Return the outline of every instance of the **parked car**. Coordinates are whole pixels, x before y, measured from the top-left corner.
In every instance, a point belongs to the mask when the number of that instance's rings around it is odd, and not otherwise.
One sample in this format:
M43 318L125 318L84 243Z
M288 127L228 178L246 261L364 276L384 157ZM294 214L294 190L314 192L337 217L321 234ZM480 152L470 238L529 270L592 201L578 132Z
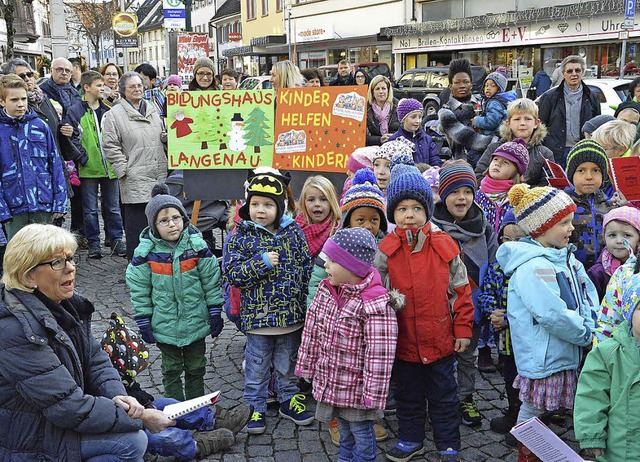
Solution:
M270 80L270 76L258 76L256 77L250 76L243 79L238 88L239 89L246 90L250 90L271 89L272 85Z
M603 78L601 79L589 78L582 80L597 97L601 105L601 114L607 114L613 116L618 105L627 99L629 85L631 81L623 79ZM535 101L538 105L540 98L539 97ZM552 87L549 91L553 90L558 87Z
M440 97L441 92L449 86L448 78L449 66L436 66L438 67L416 68L405 71L397 81L394 90L394 97L401 98L413 98L422 102L424 109L426 115L434 114L439 110L441 102ZM471 66L473 86L473 93L480 93L486 73L485 67L480 66Z
M394 79L388 64L384 62L364 62L352 64L352 71L355 73L358 69L362 69L369 74L371 78L372 78L378 75L383 75L390 79L393 83ZM323 78L324 84L327 85L337 76L337 72L338 64L319 66L318 70Z

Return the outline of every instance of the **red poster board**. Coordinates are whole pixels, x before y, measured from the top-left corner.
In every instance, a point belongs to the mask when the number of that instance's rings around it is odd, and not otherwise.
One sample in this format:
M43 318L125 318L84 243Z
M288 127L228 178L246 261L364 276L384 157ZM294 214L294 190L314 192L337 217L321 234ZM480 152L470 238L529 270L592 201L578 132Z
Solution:
M640 200L640 157L633 156L631 157L625 157L609 159L609 165L610 175L615 189L623 194L627 200L632 201Z
M348 157L356 148L365 146L366 138L367 86L336 86L334 87L313 87L278 90L276 113L275 136L275 148L273 162L273 167L284 170L299 170L323 172L345 172Z

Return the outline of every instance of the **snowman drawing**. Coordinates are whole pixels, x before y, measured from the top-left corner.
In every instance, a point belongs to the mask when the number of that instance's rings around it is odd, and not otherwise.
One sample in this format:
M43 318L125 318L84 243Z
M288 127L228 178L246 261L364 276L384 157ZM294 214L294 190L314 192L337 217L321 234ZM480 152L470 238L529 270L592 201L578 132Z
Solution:
M231 130L225 135L229 137L229 148L233 151L239 152L243 151L247 148L247 144L244 138L246 132L243 128L244 124L244 120L240 113L235 113L231 121Z

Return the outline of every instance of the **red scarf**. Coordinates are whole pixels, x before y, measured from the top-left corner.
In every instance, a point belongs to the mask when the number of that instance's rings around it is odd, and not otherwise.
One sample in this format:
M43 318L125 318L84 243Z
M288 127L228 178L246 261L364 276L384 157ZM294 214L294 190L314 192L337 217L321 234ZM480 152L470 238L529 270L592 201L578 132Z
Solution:
M311 224L307 222L303 214L301 212L295 219L296 223L300 226L304 234L310 250L311 256L314 261L319 254L325 242L330 236L333 229L333 223L330 216L324 222L316 224Z

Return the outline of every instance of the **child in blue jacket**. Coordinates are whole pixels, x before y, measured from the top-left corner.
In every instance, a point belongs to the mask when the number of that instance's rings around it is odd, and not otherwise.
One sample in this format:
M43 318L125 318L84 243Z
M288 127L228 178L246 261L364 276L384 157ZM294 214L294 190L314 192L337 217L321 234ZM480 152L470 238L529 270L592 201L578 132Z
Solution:
M506 75L499 70L489 74L484 81L483 88L484 97L482 114L472 119L472 126L480 131L484 135L500 137L499 130L500 126L507 118L507 104L517 98L515 91L506 91L506 87L508 82Z
M398 119L400 122L400 127L396 133L391 136L389 140L395 140L399 138L404 138L410 141L414 146L413 158L416 163L424 163L433 166L438 166L442 165L442 161L439 156L439 152L437 147L430 136L426 133L422 127L423 106L420 102L411 98L406 98L399 101L397 108Z

